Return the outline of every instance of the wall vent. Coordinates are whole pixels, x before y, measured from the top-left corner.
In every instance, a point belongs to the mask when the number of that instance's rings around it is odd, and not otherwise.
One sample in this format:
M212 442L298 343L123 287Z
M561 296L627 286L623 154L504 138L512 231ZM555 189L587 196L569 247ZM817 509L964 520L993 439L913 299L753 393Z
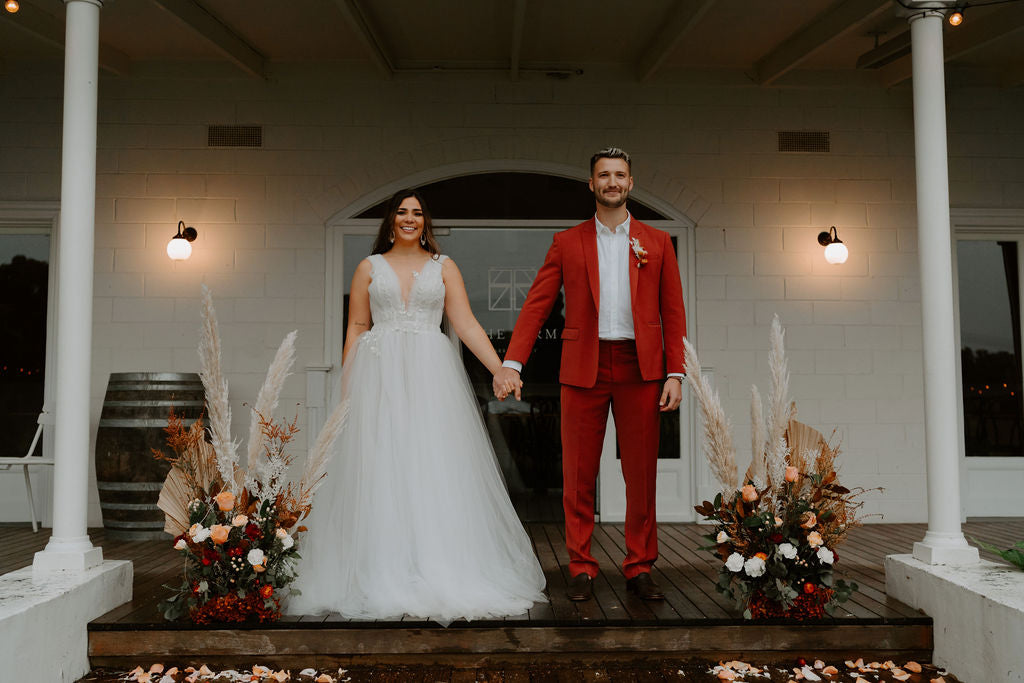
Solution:
M816 153L830 153L830 133L826 131L778 131L778 152Z
M220 125L209 125L208 130L208 147L262 147L262 126Z

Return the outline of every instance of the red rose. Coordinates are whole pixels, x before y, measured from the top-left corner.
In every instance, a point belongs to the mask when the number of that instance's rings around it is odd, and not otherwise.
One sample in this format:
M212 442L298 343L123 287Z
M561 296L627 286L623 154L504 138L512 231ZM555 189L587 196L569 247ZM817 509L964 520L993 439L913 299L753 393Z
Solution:
M207 557L206 556L202 557L201 561L204 566L208 566L211 564L211 560Z
M812 594L816 591L816 586L810 582L806 582L803 587L804 594Z
M785 537L780 533L777 532L771 535L770 540L774 543L780 543Z
M265 599L269 599L273 594L273 587L269 585L265 585L260 588L259 592L261 596Z
M258 526L250 523L246 526L245 531L246 534L249 539L254 540L262 536L262 534Z

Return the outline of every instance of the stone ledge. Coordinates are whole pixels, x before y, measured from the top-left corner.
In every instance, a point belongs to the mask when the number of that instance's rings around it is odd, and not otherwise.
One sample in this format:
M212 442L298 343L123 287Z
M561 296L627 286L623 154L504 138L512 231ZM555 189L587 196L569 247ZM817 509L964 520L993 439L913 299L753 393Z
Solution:
M1009 565L983 561L965 566L928 565L908 555L889 555L885 560L887 594L924 612L934 619L934 662L966 681L989 681L1024 682L1024 584L1024 573Z
M4 661L4 677L10 676L10 680L72 682L89 672L87 652L87 623L93 619L130 600L132 596L133 567L131 561L104 561L101 565L83 572L56 572L34 580L32 566L0 576L0 661Z

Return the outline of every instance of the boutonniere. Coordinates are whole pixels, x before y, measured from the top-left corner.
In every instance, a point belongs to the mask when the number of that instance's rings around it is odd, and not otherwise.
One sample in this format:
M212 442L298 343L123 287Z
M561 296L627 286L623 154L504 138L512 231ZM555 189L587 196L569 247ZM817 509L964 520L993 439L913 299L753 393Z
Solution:
M647 263L647 251L641 244L638 238L632 237L630 240L632 250L637 260L636 265L639 268Z

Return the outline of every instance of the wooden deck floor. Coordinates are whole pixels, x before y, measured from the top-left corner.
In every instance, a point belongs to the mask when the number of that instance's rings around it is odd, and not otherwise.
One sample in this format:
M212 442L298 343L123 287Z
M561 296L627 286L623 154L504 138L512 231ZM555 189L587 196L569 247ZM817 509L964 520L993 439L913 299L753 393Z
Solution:
M346 620L340 616L288 618L275 624L213 629L163 621L155 606L181 565L169 542L129 542L108 540L101 529L91 531L93 542L104 547L104 558L134 560L134 599L89 624L89 654L95 666L118 666L150 658L230 663L253 656L282 665L327 666L366 663L428 663L469 665L498 661L525 661L542 655L549 661L568 658L705 657L789 657L792 651L835 658L858 652L930 661L932 642L932 620L886 595L883 559L887 554L907 552L924 535L924 524L876 524L857 529L839 550L838 573L859 583L860 589L835 617L816 623L744 622L728 599L714 591L719 563L708 553L699 550L703 528L692 524L660 524L661 557L654 573L668 594L664 603L645 603L628 594L619 567L625 551L621 525L599 525L593 548L603 570L595 585L595 600L574 604L564 597L567 558L560 524L528 523L528 529L548 581L549 603L535 605L527 615L494 621L458 622L445 629L434 623L414 620L369 622ZM0 574L31 563L32 553L46 545L47 530L34 535L28 527L0 527L0 536L9 552L0 558ZM1024 537L1024 519L976 520L965 525L965 533L1005 548Z

